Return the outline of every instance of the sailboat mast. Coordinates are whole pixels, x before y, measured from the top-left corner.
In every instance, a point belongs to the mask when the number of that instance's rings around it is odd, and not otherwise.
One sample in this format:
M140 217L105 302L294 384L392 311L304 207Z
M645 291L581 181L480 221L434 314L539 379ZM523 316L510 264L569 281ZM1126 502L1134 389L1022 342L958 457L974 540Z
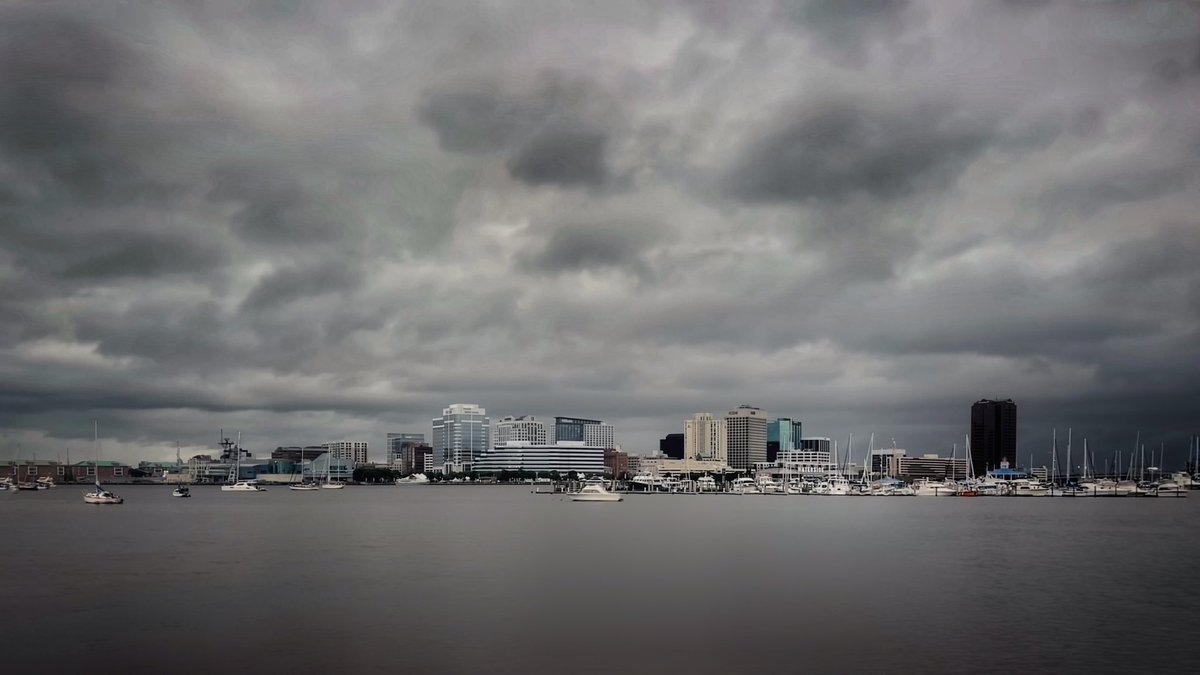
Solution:
M1071 452L1072 432L1072 428L1069 427L1068 432L1068 437L1066 461L1066 484L1070 484L1072 471L1071 462Z

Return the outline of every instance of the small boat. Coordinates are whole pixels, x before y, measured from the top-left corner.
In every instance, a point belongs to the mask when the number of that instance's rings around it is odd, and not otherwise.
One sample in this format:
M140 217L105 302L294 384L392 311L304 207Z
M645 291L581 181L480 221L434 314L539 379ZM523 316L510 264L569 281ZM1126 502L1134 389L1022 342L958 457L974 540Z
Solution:
M221 491L226 492L260 492L266 490L258 485L256 480L240 480L230 484L221 485Z
M601 485L597 484L586 484L581 488L579 492L571 494L571 500L581 502L619 502L623 500L623 496L618 493L610 492Z
M1187 488L1173 481L1168 480L1159 482L1156 486L1155 493L1157 496L1180 497L1187 497Z
M47 476L43 476L36 479L35 483L38 487L38 489L47 489L56 487L55 481L51 478Z
M407 485L424 485L430 482L425 473L416 473L400 478L395 479L394 483L398 486Z
M309 482L305 482L301 483L289 485L289 490L298 491L317 491L321 489L320 484Z
M332 490L339 489L344 489L345 483L327 482L320 485L320 489Z
M759 488L753 479L748 477L739 477L732 482L730 491L735 494L760 494Z
M109 491L103 489L98 482L95 485L96 491L84 494L84 502L90 504L123 504L123 498Z
M953 482L945 481L938 481L927 479L920 479L913 483L914 492L916 496L956 496L958 492L958 488Z
M19 491L36 491L43 488L39 488L36 483L32 482L18 482L16 485L16 489Z
M699 492L715 492L718 488L716 481L711 475L705 475L696 480L696 487Z
M88 504L123 504L123 498L110 491L103 489L100 483L98 462L99 458L98 429L98 423L94 422L94 438L93 442L96 447L96 459L94 465L93 471L95 478L95 491L84 494L84 501Z
M1024 497L1034 497L1045 496L1050 493L1047 485L1042 483L1036 478L1015 482L1013 493L1014 495Z
M189 488L186 486L182 485L175 488L172 492L171 496L177 498L190 498L191 496Z

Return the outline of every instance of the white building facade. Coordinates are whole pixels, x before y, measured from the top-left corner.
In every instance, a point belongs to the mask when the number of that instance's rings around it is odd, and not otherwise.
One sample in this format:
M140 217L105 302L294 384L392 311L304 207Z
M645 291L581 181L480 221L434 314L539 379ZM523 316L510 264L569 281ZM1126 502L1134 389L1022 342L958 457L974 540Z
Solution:
M336 458L349 460L356 465L366 464L368 460L368 444L365 442L343 441L324 443L322 447Z
M511 442L502 446L498 445L476 460L473 470L483 473L498 473L502 471L523 471L547 474L554 471L564 474L573 471L580 475L605 475L604 456L605 447L589 445L581 442L562 441L554 444L534 444Z
M537 420L532 416L508 416L498 421L495 425L494 447L504 446L510 443L520 443L536 445L546 445L549 441L549 433L545 423Z
M684 449L685 458L701 461L710 461L724 463L728 461L728 436L726 420L714 417L711 413L697 413L692 418L687 420L685 426Z

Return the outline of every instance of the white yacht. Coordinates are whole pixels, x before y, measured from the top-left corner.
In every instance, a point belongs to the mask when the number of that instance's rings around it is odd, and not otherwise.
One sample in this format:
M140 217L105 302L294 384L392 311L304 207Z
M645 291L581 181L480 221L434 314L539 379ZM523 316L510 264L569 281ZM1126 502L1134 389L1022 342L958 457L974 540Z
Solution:
M583 486L579 492L571 494L571 500L581 502L619 502L623 500L623 496L618 493L610 492L604 488L601 484L590 483Z
M1116 483L1114 487L1114 491L1117 496L1130 496L1138 494L1138 486L1136 481L1130 480L1123 480Z
M1092 481L1084 481L1079 484L1082 489L1086 490L1089 496L1113 496L1117 494L1117 482L1110 479L1099 479Z
M221 485L221 491L226 492L260 492L266 490L259 486L256 480L240 480L230 484Z
M785 492L783 485L771 477L764 476L757 479L757 486L759 491L763 494L784 494Z
M1026 497L1045 496L1049 494L1049 489L1047 485L1042 483L1036 478L1032 478L1027 480L1014 481L1013 491L1013 495Z
M1157 496L1180 497L1186 497L1188 492L1187 488L1172 480L1165 480L1160 482L1156 486L1155 493Z
M47 476L43 476L36 479L35 483L38 489L47 489L56 487L57 485L53 479L53 478Z
M415 473L408 476L398 478L394 481L397 486L406 485L422 485L427 484L430 482L425 473Z
M335 490L344 489L345 485L344 483L336 483L338 482L327 481L327 482L320 484L319 488L327 490Z
M759 494L760 491L754 479L746 477L739 477L732 482L730 492L737 494Z
M189 487L185 485L180 485L173 490L171 496L175 498L190 498L191 496Z
M851 490L850 482L844 476L836 475L828 478L818 483L813 489L812 494L835 496L845 496L850 494Z
M320 485L314 482L301 482L303 483L292 484L288 486L289 490L298 491L317 491L321 489Z
M927 479L921 479L914 482L912 487L916 496L956 496L958 492L957 486L953 482L947 481L938 481Z
M716 481L712 476L706 475L696 480L697 490L700 492L715 492L718 488Z

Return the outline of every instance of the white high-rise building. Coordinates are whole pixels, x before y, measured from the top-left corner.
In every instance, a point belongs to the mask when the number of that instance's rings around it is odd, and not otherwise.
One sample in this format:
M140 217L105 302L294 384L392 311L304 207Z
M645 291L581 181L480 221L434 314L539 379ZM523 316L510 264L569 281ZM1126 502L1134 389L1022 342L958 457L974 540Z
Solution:
M443 471L447 469L454 471L469 470L470 465L490 448L490 420L486 415L486 409L474 404L454 404L444 409L442 416L432 419L432 435L433 469Z
M498 447L504 446L510 443L519 443L531 445L547 445L549 435L545 423L537 420L532 416L507 416L498 421L495 426L495 438L493 446Z
M689 459L709 461L716 461L724 463L728 462L728 448L727 425L725 420L716 418L710 413L697 413L690 419L686 421L684 441L684 456Z
M350 460L356 465L365 464L368 460L368 444L365 442L337 441L323 444L323 448L337 458Z
M584 444L591 447L614 448L614 428L612 424L602 422L592 424L588 424L584 425Z
M764 410L748 405L740 405L737 409L729 411L724 418L727 428L727 462L731 468L739 470L752 469L756 463L765 463L767 459L768 416Z

